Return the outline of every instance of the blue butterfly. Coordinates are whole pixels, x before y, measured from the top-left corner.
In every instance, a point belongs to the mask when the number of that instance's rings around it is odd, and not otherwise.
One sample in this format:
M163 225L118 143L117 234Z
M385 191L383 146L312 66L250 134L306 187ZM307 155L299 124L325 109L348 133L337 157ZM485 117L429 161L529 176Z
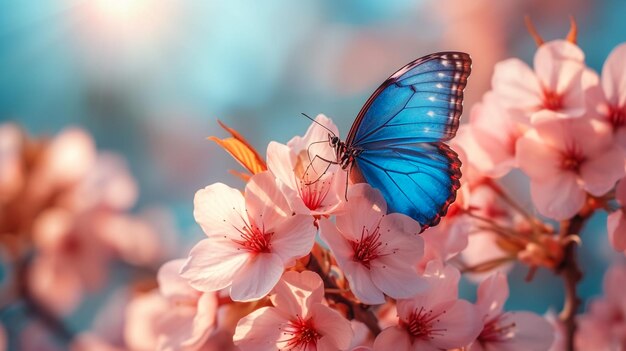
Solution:
M406 214L419 222L423 229L436 225L446 213L450 204L455 200L461 174L460 169L461 163L456 153L445 143L455 136L462 111L463 91L471 71L471 59L468 54L460 52L440 52L421 57L403 67L386 80L369 98L355 119L345 142L334 135L329 135L329 141L336 153L337 163L351 174L351 179L366 182L381 191L388 205L388 211Z

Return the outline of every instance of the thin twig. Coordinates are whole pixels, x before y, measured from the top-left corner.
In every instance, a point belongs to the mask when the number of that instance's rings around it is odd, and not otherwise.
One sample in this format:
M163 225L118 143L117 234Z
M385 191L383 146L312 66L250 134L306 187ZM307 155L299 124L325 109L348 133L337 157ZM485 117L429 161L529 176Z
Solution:
M577 242L571 240L566 244L563 259L556 271L560 274L563 280L565 288L565 299L562 311L560 312L559 317L565 328L566 333L565 338L565 350L570 351L575 351L574 339L577 328L576 319L576 313L581 304L581 300L577 293L577 285L581 280L583 275L579 266L576 255L576 250ZM561 222L559 237L564 239L573 235L578 236L589 214L579 214L569 220Z

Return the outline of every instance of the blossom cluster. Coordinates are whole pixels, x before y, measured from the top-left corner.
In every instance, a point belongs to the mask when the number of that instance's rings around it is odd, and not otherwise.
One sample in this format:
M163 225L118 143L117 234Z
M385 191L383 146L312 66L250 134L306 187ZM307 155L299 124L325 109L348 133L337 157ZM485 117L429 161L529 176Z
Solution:
M529 266L529 280L538 268L547 268L576 284L575 246L580 242L580 231L586 219L599 210L612 211L608 220L609 236L616 251L625 251L624 196L626 110L626 72L620 63L626 61L626 45L620 45L608 56L601 77L585 65L583 51L571 41L559 40L540 44L535 56L534 69L517 59L508 59L496 65L491 90L471 109L469 122L461 127L453 145L463 161L462 187L446 218L437 226L422 232L418 222L399 213L389 213L381 192L365 183L348 183L346 172L331 161L335 156L328 134L340 135L335 125L325 116L319 114L304 136L296 136L286 144L270 142L265 160L235 131L226 127L234 137L216 140L249 171L237 174L247 182L243 192L218 182L196 192L193 215L207 236L192 249L187 259L170 262L160 270L161 297L170 308L157 327L152 346L162 350L211 348L224 341L224 335L232 335L231 349L252 350L505 350L528 350L569 349L567 327L576 324L575 312L565 313L552 325L546 318L527 311L510 312L503 309L508 293L506 270L517 261ZM517 168L529 178L533 208L521 204L497 180ZM475 303L459 298L458 287L462 271L480 283ZM611 318L598 306L587 316L579 317L580 341L590 320ZM620 298L614 296L595 305L619 304Z
M3 273L0 287L1 309L21 303L26 307L26 312L40 317L51 326L75 311L88 295L100 291L106 287L112 264L118 260L136 267L157 267L169 255L169 249L163 245L162 232L150 217L163 217L161 211L135 215L130 212L137 199L137 185L124 160L116 154L97 151L94 140L87 132L79 128L67 128L52 138L33 138L17 126L9 123L0 125L0 257ZM0 330L0 350L5 342ZM61 334L70 337L68 330L62 330Z

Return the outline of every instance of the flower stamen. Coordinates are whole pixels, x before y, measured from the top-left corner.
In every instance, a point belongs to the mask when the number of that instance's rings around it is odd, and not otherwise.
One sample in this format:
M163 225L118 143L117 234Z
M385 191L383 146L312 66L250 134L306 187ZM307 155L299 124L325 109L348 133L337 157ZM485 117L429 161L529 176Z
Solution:
M307 350L317 345L317 342L321 337L314 327L312 318L305 320L300 316L297 316L295 320L290 321L285 327L281 329L283 335L287 336L287 339L281 341L281 343L285 343L285 347L279 349L280 351L301 350Z
M427 310L422 307L418 309L416 308L410 315L407 322L402 323L405 327L409 334L415 338L429 339L433 339L434 336L443 336L447 329L443 328L435 329L434 324L440 321L439 317L447 311L444 310L438 313L435 313L431 310Z

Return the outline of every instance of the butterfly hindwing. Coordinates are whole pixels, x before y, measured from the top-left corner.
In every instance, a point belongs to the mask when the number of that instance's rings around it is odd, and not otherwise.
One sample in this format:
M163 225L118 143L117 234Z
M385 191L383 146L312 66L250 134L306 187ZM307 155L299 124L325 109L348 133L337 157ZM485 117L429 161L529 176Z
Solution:
M399 212L407 215L417 220L425 228L437 224L455 198L456 191L459 187L460 171L460 162L455 152L450 149L448 145L441 143L423 143L416 145L408 145L366 150L356 159L356 163L362 175L369 184L380 190L387 202L389 212Z
M456 154L444 143L456 135L462 110L463 91L471 70L471 60L468 54L457 52L444 52L429 55L416 60L401 69L384 82L368 100L357 117L346 141L347 148L358 150L356 165L367 183L380 190L387 201L389 211L403 213L415 219L425 228L437 224L455 198L460 178L460 162Z

